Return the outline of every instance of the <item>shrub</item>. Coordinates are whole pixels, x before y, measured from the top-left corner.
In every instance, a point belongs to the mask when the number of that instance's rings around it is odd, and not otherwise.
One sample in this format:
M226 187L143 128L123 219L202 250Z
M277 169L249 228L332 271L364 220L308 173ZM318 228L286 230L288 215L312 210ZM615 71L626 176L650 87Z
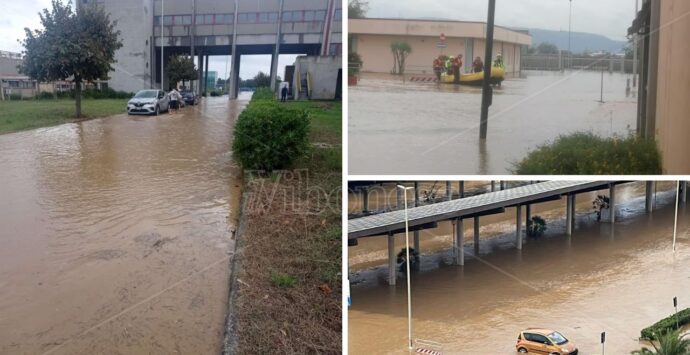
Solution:
M239 116L234 132L233 153L238 162L243 168L270 171L287 167L306 153L309 148L308 136L309 132L309 119L306 111L293 109L272 101L251 99L253 100Z
M349 52L348 55L348 74L351 75L355 75L359 73L361 66L363 62L360 55L356 52Z
M267 87L257 87L252 97L252 101L257 100L274 100L276 97L271 89Z
M290 288L295 286L296 282L295 278L289 275L283 273L273 272L271 275L271 281L275 286L285 288Z
M559 137L552 143L544 145L529 153L527 157L515 165L515 173L521 175L655 175L661 174L661 156L653 139L648 139L632 136L625 138L618 137L602 138L590 133L581 132Z
M527 223L527 236L537 238L542 236L546 230L546 222L542 217L538 216L533 216Z
M12 100L20 100L22 99L22 95L19 93L13 93L9 95L9 99Z
M51 100L56 98L56 95L53 93L43 91L45 92L41 92L35 96L35 99L40 100Z
M214 90L210 92L210 96L212 97L216 97L221 96L221 93L219 91L215 90Z
M659 321L651 326L646 328L641 331L641 338L648 340L656 340L658 337L671 332L678 329L676 325L680 327L690 323L690 308L688 308L679 312L663 319Z

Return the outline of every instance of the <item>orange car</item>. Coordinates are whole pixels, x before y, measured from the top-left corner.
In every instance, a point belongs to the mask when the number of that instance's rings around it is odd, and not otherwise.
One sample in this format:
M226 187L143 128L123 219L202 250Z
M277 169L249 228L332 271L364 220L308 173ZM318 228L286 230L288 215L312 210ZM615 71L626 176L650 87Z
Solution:
M575 345L558 332L552 330L540 328L529 328L519 333L517 341L516 348L519 353L529 353L551 355L578 355L578 350Z

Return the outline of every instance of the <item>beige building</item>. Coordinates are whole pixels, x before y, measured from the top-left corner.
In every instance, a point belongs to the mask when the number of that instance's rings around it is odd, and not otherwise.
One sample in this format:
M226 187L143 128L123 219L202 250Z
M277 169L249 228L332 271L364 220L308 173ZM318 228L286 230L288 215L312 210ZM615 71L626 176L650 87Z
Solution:
M640 74L640 86L638 118L638 129L641 135L655 138L662 155L664 174L680 175L690 173L690 68L687 64L690 57L690 45L688 45L688 34L690 34L690 0L644 0L642 8L629 31L630 35L637 34L641 53L642 70Z
M350 49L361 56L363 62L362 71L369 72L387 73L392 71L394 59L390 49L391 42L403 40L410 44L412 51L406 62L406 73L415 74L432 74L433 59L440 54L453 55L463 54L464 58L464 70L469 71L473 59L479 55L484 61L486 24L481 22L440 21L424 20L387 19L349 19ZM507 74L517 74L520 69L521 48L532 44L532 37L525 32L512 30L504 27L496 26L494 36L494 58L499 52L503 55ZM445 37L445 43L440 38L442 33Z

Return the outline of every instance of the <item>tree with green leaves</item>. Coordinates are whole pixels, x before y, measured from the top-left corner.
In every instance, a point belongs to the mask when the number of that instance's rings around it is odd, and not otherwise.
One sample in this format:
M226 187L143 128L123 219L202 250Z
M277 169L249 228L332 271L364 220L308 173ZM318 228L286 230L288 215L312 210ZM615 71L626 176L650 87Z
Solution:
M81 117L81 99L82 83L108 79L108 73L113 70L112 65L115 61L115 52L123 46L119 38L120 32L115 29L116 23L112 21L102 8L94 4L80 8L77 12L73 11L70 0L66 5L59 0L52 0L52 11L45 9L39 14L43 29L32 30L25 28L26 38L19 42L25 47L23 60L19 68L21 72L34 80L46 81L70 80L75 84L76 118Z
M537 47L537 52L541 54L558 54L559 50L559 49L555 44L547 42L541 42Z
M270 75L264 73L260 71L253 79L255 87L270 87L271 84Z
M631 354L636 355L690 355L690 339L680 336L679 331L671 331L659 337L657 341L651 341L651 344L654 350L644 347L640 350L633 351Z
M198 72L195 66L193 58L179 55L171 57L167 65L166 70L170 84L170 88L175 87L179 81L187 81L196 80L198 77Z
M394 61L393 74L404 74L405 68L405 62L407 57L412 51L411 47L408 42L402 41L396 41L391 43L391 47L390 47L394 57Z
M368 2L361 0L349 0L348 5L348 17L356 19L361 18L366 18L366 13L368 9Z

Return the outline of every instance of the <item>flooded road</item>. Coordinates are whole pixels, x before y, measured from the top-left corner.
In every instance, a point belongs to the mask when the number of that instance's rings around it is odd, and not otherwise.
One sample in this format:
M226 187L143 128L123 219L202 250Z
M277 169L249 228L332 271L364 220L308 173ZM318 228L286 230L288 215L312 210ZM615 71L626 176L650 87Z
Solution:
M607 353L624 354L641 347L637 340L640 330L671 314L673 296L683 300L680 309L690 306L687 296L690 284L690 210L687 204L679 209L678 250L672 254L673 206L675 195L671 192L658 192L656 209L649 215L644 212L644 184L620 185L616 192L619 203L617 224L599 223L591 213L591 198L578 194L578 217L573 237L565 237L562 203L546 203L533 213L547 218L547 235L540 239L529 239L521 252L513 247L514 217L497 215L492 222L482 217L482 246L479 260L471 256L463 267L450 266L451 241L440 235L451 230L439 227L438 236L422 235L423 267L412 278L413 337L442 343L444 352L450 354L515 354L515 342L519 331L528 327L547 327L559 330L578 346L584 355L600 353L599 333L607 331ZM352 353L406 354L407 310L405 283L401 277L396 287L388 286L385 281L386 267L364 268L385 263L377 257L378 243L367 240L380 239L385 252L385 238L362 238L358 247L349 248L352 286L352 306L349 310L349 348ZM671 188L674 183L658 185L659 191ZM471 245L465 247L466 253L473 254ZM402 246L402 242L396 242L396 250Z
M230 151L233 122L250 97L232 102L225 97L206 99L202 105L183 109L180 113L149 117L118 115L112 117L9 134L0 135L0 314L0 353L22 354L167 353L218 353L221 344L228 290L229 264L234 248L235 219L239 210L239 170L232 161Z
M579 131L590 131L601 136L624 135L635 129L637 104L634 95L626 95L626 81L629 76L618 73L604 73L604 104L600 103L601 74L596 72L549 72L523 71L523 78L511 78L495 89L488 124L488 136L484 145L479 142L479 125L481 106L481 88L408 81L403 82L397 77L381 74L364 74L358 85L349 87L349 174L407 174L411 175L496 174L510 173L514 163L524 158L529 151L561 135Z

